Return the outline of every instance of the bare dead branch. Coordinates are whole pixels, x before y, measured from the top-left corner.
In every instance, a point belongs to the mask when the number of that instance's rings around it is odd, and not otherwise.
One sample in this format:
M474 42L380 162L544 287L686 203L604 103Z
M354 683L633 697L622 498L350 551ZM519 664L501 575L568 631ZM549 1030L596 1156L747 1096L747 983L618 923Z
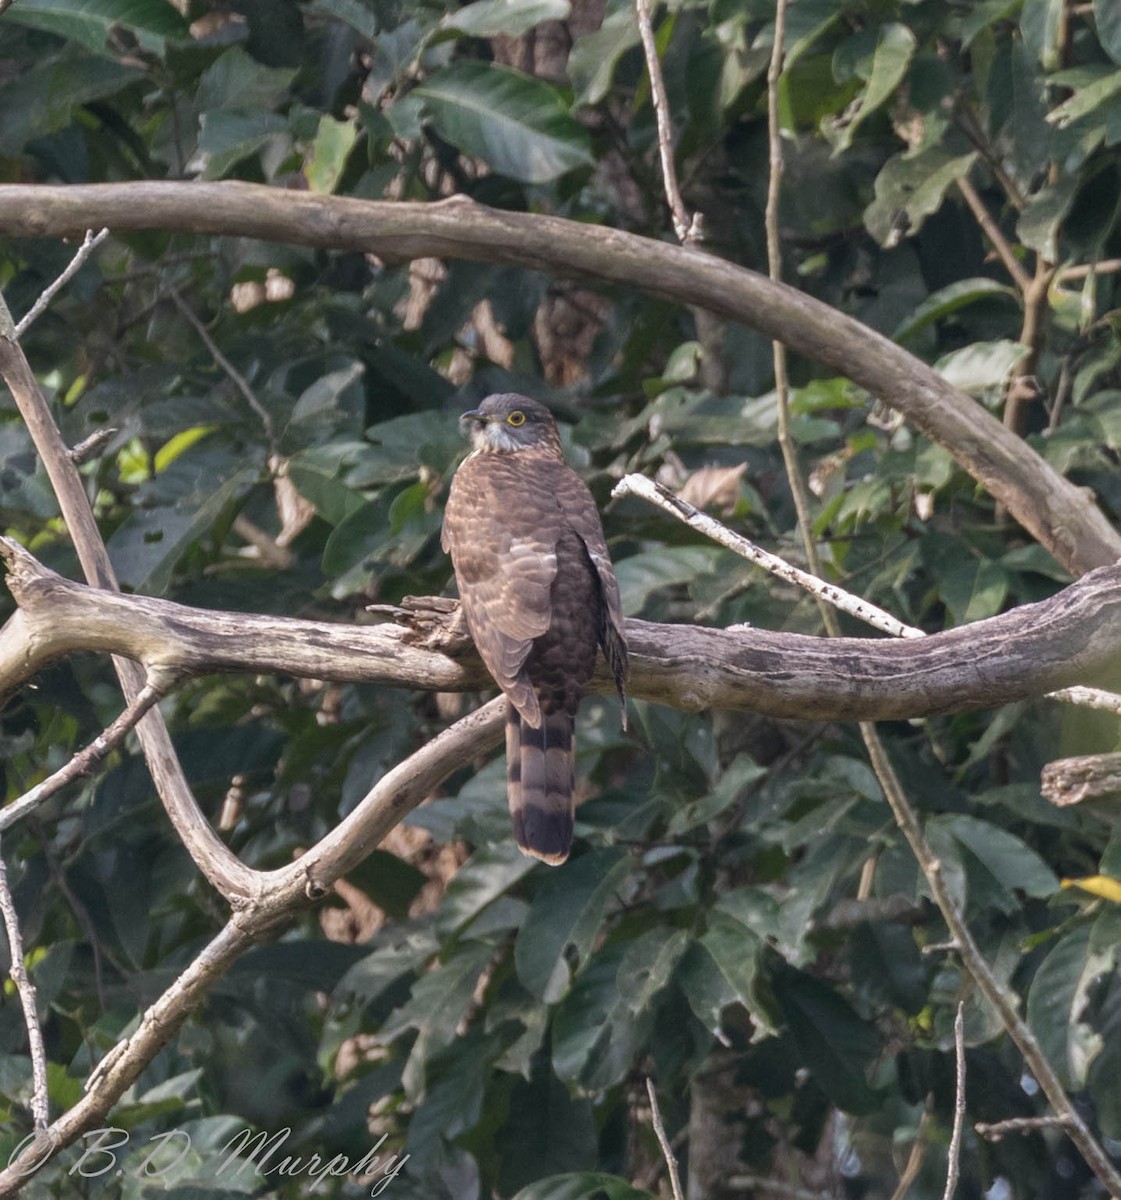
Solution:
M60 274L38 297L31 308L15 326L15 336L18 340L41 314L46 311L54 297L73 277L101 243L109 236L109 228L102 228L98 234L94 234L92 229L87 229L82 243L68 265Z
M703 512L665 487L641 475L631 474L624 477L612 491L613 498L634 495L661 508L712 540L732 550L777 577L793 583L844 612L891 636L906 638L925 637L924 631L907 625L874 605L788 563L781 558L757 546L749 540Z
M169 679L157 682L148 682L115 720L84 749L76 754L61 768L0 810L0 833L6 830L75 779L90 775L112 750L120 744L146 712L162 698L170 685Z
M1038 1117L1013 1118L993 1123L978 1122L973 1126L976 1132L990 1141L997 1142L1009 1133L1028 1133L1050 1128L1059 1128L1065 1132L1067 1123L1062 1116L1042 1116Z
M498 211L457 196L437 203L376 202L282 190L241 182L157 181L97 185L0 187L0 235L44 237L82 232L92 221L119 230L161 228L373 252L388 261L435 255L517 266L645 290L749 326L838 371L900 411L917 428L943 446L1061 562L1077 573L1121 559L1121 540L1087 492L1067 480L986 411L905 350L851 318L802 293L712 255L617 230L540 214Z
M31 1107L36 1132L45 1130L49 1120L47 1062L42 1030L38 1017L36 989L27 972L19 921L9 883L6 864L0 853L0 909L7 937L10 962L10 975L18 993L28 1035L33 1083Z
M771 573L806 590L822 601L884 632L902 638L921 638L927 636L924 631L906 625L876 606L790 564L760 547L699 510L667 488L640 475L634 474L624 477L612 492L613 497L635 495L661 508L712 540L726 547ZM1048 693L1048 698L1121 713L1121 695L1102 689L1078 686L1061 689ZM812 546L812 538L807 529L802 535L807 546ZM837 636L836 624L826 621L831 636Z
M629 689L634 696L687 710L722 708L817 720L899 719L1008 703L1077 683L1105 684L1121 676L1121 568L1095 570L1051 598L983 621L919 639L825 638L740 627L727 630L629 620L626 627L631 656ZM80 649L119 654L143 663L146 669L191 675L234 671L283 674L450 691L492 687L469 641L457 629L456 613L435 597L430 616L417 628L402 624L359 626L203 610L147 597L105 592L59 577L10 540L0 540L0 551L9 563L8 585L20 607L0 630L0 694L7 692L54 659ZM601 670L593 687L610 692L611 679Z
M1105 753L1094 755L1070 757L1050 762L1044 766L1041 776L1042 796L1053 805L1064 807L1109 797L1121 797L1121 753Z
M95 431L69 450L69 457L76 466L80 465L94 454L119 431L113 427L103 427Z

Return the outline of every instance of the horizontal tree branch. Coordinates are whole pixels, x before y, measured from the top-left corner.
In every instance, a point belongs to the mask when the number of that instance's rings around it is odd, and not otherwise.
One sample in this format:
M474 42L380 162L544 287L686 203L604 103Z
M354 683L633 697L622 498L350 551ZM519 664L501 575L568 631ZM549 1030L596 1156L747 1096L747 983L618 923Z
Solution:
M1121 678L1121 566L1097 569L1049 599L970 625L918 639L823 638L737 626L726 630L628 620L632 696L690 710L717 708L749 710L778 717L861 721L909 718L1004 704L1076 684L1115 685ZM457 634L445 600L413 601L413 611L399 610L399 621L366 627L197 609L158 599L104 592L57 576L10 539L0 539L0 551L9 566L8 585L20 608L0 630L0 694L9 692L53 659L78 650L115 653L141 662L151 678L233 671L282 674L438 690L460 690L493 686L465 635ZM611 680L601 671L594 686L611 691Z
M1087 492L1064 478L1001 422L910 353L850 317L790 287L706 253L617 230L546 215L499 211L457 196L437 203L377 202L283 190L249 183L157 181L66 186L0 185L0 235L30 237L81 235L90 226L107 226L115 230L172 229L211 235L241 236L342 250L364 250L395 262L425 256L493 262L644 290L749 326L838 371L901 412L916 427L940 444L1064 565L1077 573L1121 559L1121 540Z

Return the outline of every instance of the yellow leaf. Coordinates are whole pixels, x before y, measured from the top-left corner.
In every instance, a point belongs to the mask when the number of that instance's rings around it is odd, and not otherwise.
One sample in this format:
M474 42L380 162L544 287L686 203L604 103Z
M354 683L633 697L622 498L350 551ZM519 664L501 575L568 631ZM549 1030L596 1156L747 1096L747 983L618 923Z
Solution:
M1096 875L1077 879L1063 879L1061 883L1062 887L1067 888L1077 887L1082 890L1117 903L1121 903L1121 881L1107 876Z

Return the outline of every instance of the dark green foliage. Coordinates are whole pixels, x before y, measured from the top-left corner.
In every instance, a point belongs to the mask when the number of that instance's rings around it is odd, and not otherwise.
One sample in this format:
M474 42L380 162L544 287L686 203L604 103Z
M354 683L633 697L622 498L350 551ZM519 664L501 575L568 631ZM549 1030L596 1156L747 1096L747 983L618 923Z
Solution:
M998 1021L945 950L946 931L850 727L797 725L633 703L627 736L610 701L593 697L581 711L576 853L557 871L523 860L511 843L500 761L458 775L407 821L412 836L465 847L459 869L378 851L350 878L386 915L362 945L328 942L314 917L240 961L109 1118L130 1132L123 1179L67 1177L81 1146L35 1182L43 1195L306 1195L308 1179L216 1171L241 1129L293 1130L283 1154L362 1157L384 1132L383 1154L410 1155L388 1196L632 1200L658 1185L643 1081L653 1077L673 1136L713 1063L731 1064L730 1157L739 1173L797 1182L798 1163L842 1167L862 1196L890 1196L917 1129L929 1148L911 1197L941 1196L953 1106L953 1011L965 1001L970 1122L1046 1112ZM423 288L406 263L170 231L110 239L23 340L68 442L115 430L82 474L125 586L211 608L358 621L366 604L445 590L451 574L437 537L447 482L462 447L455 416L491 390L525 389L555 406L571 457L600 500L628 615L819 632L816 607L636 500L607 506L612 480L630 469L680 482L702 467L725 468L718 506L728 522L797 560L795 518L778 448L769 346L736 327L715 348L692 314L638 293L599 297L563 282L490 264L450 263ZM970 181L1029 277L1039 256L1074 271L1051 282L1023 434L1121 520L1121 298L1121 18L1116 3L797 0L788 13L782 218L788 280L897 339L993 409L1022 353L1023 301L957 188ZM403 3L363 0L171 6L163 0L18 0L0 19L0 180L76 182L172 177L239 178L358 197L436 200L454 189L491 204L667 235L652 115L630 0L611 0L601 25L532 73L532 42L495 42L570 15L566 0ZM1039 796L1039 768L1052 757L1118 749L1118 722L1045 702L882 727L893 759L978 941L1095 1129L1121 1140L1118 916L1059 880L1121 872L1121 842L1101 813L1049 808ZM72 1104L87 1073L208 941L226 916L173 834L132 749L4 838L45 1027L55 1107ZM855 386L794 361L791 429L814 485L814 529L835 579L930 633L1052 594L1067 577L937 445L892 422ZM236 818L224 837L252 866L278 866L328 831L377 778L447 722L430 697L385 689L307 685L284 677L197 680L164 703L191 786L215 820L232 788ZM761 268L772 0L685 0L658 19L686 203L704 211L712 252ZM94 737L121 703L108 662L82 655L44 672L0 717L5 794L12 799ZM0 508L4 527L59 572L78 575L56 503L11 403L0 404ZM1001 1179L1022 1198L1092 1195L1073 1151L1049 1132L982 1144L967 1131L961 1188L974 1196ZM24 1029L13 991L0 1008L0 1161L30 1128ZM70 247L32 240L0 246L0 284L17 319L68 261ZM270 473L279 463L310 519L284 526ZM187 1133L190 1151L144 1174L152 1137ZM192 311L255 397L252 405L173 298ZM251 527L287 543L274 563L245 553ZM343 1175L322 1194L369 1194ZM856 893L886 905L851 915Z

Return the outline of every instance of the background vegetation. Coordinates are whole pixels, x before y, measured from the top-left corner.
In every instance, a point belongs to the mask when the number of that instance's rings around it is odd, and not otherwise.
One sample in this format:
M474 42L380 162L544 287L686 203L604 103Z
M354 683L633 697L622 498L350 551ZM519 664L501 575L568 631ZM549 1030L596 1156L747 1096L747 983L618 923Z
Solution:
M941 1196L954 1099L953 1011L965 1000L969 1124L1046 1113L1033 1079L944 943L947 932L882 798L856 729L633 704L629 735L605 698L582 711L577 854L553 872L521 858L509 838L501 758L454 777L300 927L245 956L112 1116L140 1148L160 1130L188 1130L194 1150L157 1180L66 1177L74 1155L34 1184L54 1194L217 1196L261 1182L214 1172L220 1147L242 1127L293 1131L288 1151L361 1155L378 1136L409 1161L391 1196L629 1197L666 1187L644 1087L651 1076L696 1195L892 1195L911 1163L912 1196ZM68 441L115 429L83 472L117 571L128 588L212 608L363 621L365 605L445 590L451 573L437 541L445 488L462 448L456 414L493 390L520 390L549 402L564 421L569 455L600 500L628 614L661 620L819 631L816 606L638 502L607 503L613 480L632 469L656 476L795 561L800 545L777 438L770 345L760 336L639 293L599 291L495 264L402 262L170 231L112 237L23 339ZM1121 9L1059 0L798 0L789 10L780 111L786 174L780 215L788 281L907 345L1004 421L1120 517ZM162 0L18 0L0 17L0 181L237 178L362 198L434 200L460 191L488 204L669 237L652 110L632 5L539 0L166 3ZM1117 719L1040 702L880 728L985 956L1018 994L1049 1057L1107 1148L1121 1149L1121 992L1116 908L1059 881L1121 871L1111 811L1050 808L1040 797L1039 768L1057 755L1119 749ZM119 753L108 772L42 810L3 842L48 1036L53 1104L71 1104L91 1066L210 937L225 915L169 827L138 755ZM1069 577L938 448L845 380L793 361L792 430L812 486L814 529L832 577L927 632L970 622L1055 592ZM281 865L337 822L376 779L475 699L255 676L193 682L163 705L192 786L247 864ZM773 0L671 3L656 20L686 202L704 215L707 250L765 269L766 92ZM46 671L3 712L5 791L12 798L94 736L121 707L108 662L91 655ZM1066 1198L1102 1193L1057 1129L987 1140L967 1131L960 1194ZM79 575L55 500L13 408L0 409L0 514L4 528L62 574ZM8 992L0 1009L1 1158L28 1132L29 1075L20 1007ZM73 254L57 240L0 246L0 285L18 318ZM267 1195L302 1195L307 1182L271 1179Z

